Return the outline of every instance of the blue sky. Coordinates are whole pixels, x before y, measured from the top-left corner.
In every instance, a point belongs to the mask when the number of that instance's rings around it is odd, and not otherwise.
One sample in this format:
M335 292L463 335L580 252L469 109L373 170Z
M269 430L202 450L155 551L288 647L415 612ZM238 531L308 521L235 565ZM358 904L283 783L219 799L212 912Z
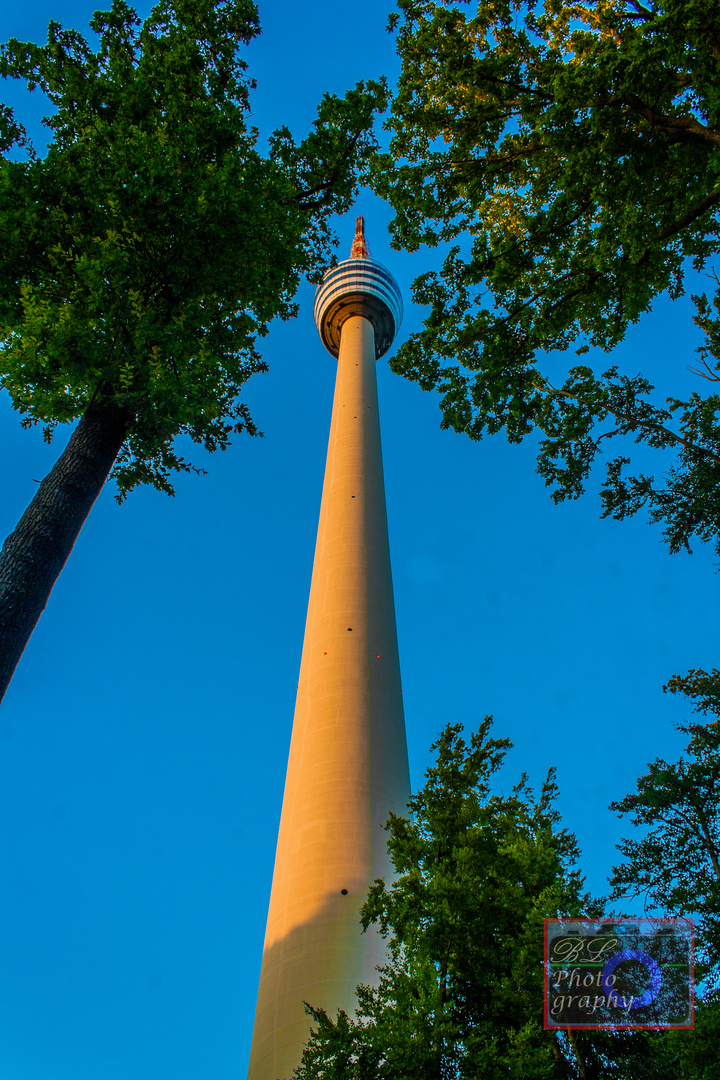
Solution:
M175 500L146 489L118 508L108 486L91 513L0 709L0 1075L6 1080L234 1079L245 1074L299 664L333 388L334 362L324 351L311 318L312 287L302 287L299 319L274 325L263 349L271 371L250 381L246 397L265 439L240 438L226 454L192 453L209 475L180 477ZM509 446L500 436L477 444L440 429L437 399L395 376L383 361L378 370L391 545L412 779L420 785L430 743L448 720L474 727L487 712L515 745L499 781L508 788L524 768L538 785L550 765L557 765L564 823L578 834L588 886L601 894L624 827L608 810L657 754L673 759L684 743L671 724L689 717L686 706L660 689L672 674L718 663L718 579L710 550L670 556L655 526L599 520L597 489L580 501L555 508L535 471L533 445ZM279 1L259 7L264 33L246 52L257 83L254 121L265 135L284 122L301 136L324 90L341 92L359 79L397 71L392 40L385 32L387 0L352 5ZM694 335L690 301L660 302L615 355L623 371L649 375L662 397L689 389ZM24 432L5 395L0 398L0 531L9 533L68 437L62 430L48 448L37 431ZM389 209L366 192L337 228L347 254L356 211L365 213L371 252L398 277L407 307L401 338L421 326L422 311L411 304L411 279L434 264L435 252L392 253L388 241ZM37 0L4 13L3 36L42 40L49 17L84 31L94 5L60 0L54 6ZM37 121L43 110L35 95L19 112Z

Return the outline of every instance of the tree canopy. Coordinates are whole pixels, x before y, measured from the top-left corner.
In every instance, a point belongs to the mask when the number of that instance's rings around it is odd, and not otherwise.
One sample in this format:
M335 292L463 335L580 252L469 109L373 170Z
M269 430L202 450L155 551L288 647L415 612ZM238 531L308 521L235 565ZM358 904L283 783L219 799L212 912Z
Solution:
M582 355L594 346L610 352L659 295L680 296L688 258L701 269L717 254L720 184L720 14L713 0L479 0L399 0L400 13L391 17L402 68L390 118L391 145L376 168L374 185L394 206L393 244L412 250L444 242L451 245L440 272L423 274L414 284L415 300L431 307L424 329L399 350L394 370L442 394L443 425L477 438L503 430L516 443L535 430L541 435L538 469L557 501L578 496L605 441L623 434L654 449L673 450L673 462L663 478L625 471L631 460L624 451L608 461L602 493L604 515L622 518L646 507L652 520L663 522L671 550L687 547L694 536L720 543L720 398L712 385L660 405L652 393L652 374L622 374L615 365L599 373L586 364L574 365L564 379L551 353L571 349ZM704 333L696 372L711 384L720 381L720 294L715 283L696 298L696 321Z
M641 901L668 916L694 916L696 928L696 983L704 991L696 1007L694 1032L669 1032L653 1045L652 1061L658 1066L654 1076L670 1075L689 1080L711 1080L719 1068L720 1004L720 729L720 694L720 671L697 669L667 682L666 691L687 696L704 721L678 727L691 737L684 754L673 764L657 758L648 765L649 772L637 780L637 791L611 804L610 809L629 818L635 833L617 845L623 860L613 870L611 899Z
M78 32L50 23L46 46L10 41L1 48L0 73L44 90L53 106L51 143L45 158L36 157L21 126L7 108L3 111L0 148L27 147L26 161L3 158L0 167L0 382L28 421L53 426L78 418L97 396L116 402L128 415L128 431L114 474L122 494L143 481L171 491L170 472L187 467L172 446L180 432L212 450L226 446L233 431L256 429L239 395L246 379L264 366L255 344L273 317L290 317L300 276L317 274L330 260L328 216L349 206L356 184L356 167L369 148L373 113L384 97L380 85L360 86L342 99L325 95L312 132L297 145L286 127L275 131L266 157L257 149L257 133L248 123L250 80L240 51L260 30L255 4L247 0L160 0L143 24L124 0L114 0L111 10L94 14L90 27L100 38L96 52Z
M637 779L637 791L610 805L621 816L628 816L636 830L636 838L623 840L619 847L623 862L612 871L613 898L641 898L655 908L672 915L697 914L701 964L698 970L715 971L714 980L717 984L720 966L720 671L693 670L686 677L671 679L666 690L689 697L700 714L718 717L713 721L680 726L680 730L691 737L684 755L674 764L659 758L650 763L648 774Z
M410 818L391 817L388 825L389 847L396 872L395 880L375 883L361 914L364 927L375 922L388 941L390 956L376 987L359 987L356 1019L340 1011L335 1019L311 1004L307 1008L315 1023L295 1080L462 1080L502 1080L667 1080L709 1080L717 1074L720 1003L712 994L696 1004L695 1031L544 1031L542 1024L543 918L600 916L603 903L585 893L575 864L579 853L573 835L562 829L553 803L558 791L550 772L537 798L524 775L508 796L493 792L494 778L511 743L491 737L489 717L466 743L459 725L448 725L434 745L437 760L427 771L423 788L409 801Z
M579 852L573 836L560 828L553 804L557 789L551 772L536 798L524 775L508 796L492 792L493 780L511 743L491 737L489 717L466 743L460 725L447 726L433 746L437 760L427 771L423 788L409 800L410 818L390 817L388 845L397 875L392 882L376 882L363 909L363 924L376 923L389 942L390 958L377 988L360 987L357 1021L341 1013L335 1021L321 1010L310 1009L317 1026L295 1076L300 1080L331 1077L335 1080L399 1080L413 1075L433 1080L461 1076L546 1078L573 1076L578 1042L542 1029L543 917L555 915L578 916L599 908L582 890L582 881L573 865Z
M124 0L113 0L111 10L96 12L90 24L99 41L96 50L78 33L51 22L46 46L12 40L0 47L0 74L44 91L52 106L50 147L42 159L35 153L22 126L7 107L0 108L0 380L26 424L43 423L48 440L55 426L81 418L70 442L4 546L0 561L0 698L89 511L111 470L121 498L142 482L172 493L171 473L193 467L176 451L174 440L184 434L211 451L228 446L233 433L257 431L240 394L248 376L265 368L256 344L274 317L287 318L295 312L293 300L301 275L318 276L332 257L328 215L347 208L357 187L358 168L373 148L372 119L386 98L382 83L359 84L342 98L325 95L310 133L298 144L286 126L275 130L265 156L257 148L258 132L248 124L250 80L241 50L260 30L253 0L160 0L143 23Z

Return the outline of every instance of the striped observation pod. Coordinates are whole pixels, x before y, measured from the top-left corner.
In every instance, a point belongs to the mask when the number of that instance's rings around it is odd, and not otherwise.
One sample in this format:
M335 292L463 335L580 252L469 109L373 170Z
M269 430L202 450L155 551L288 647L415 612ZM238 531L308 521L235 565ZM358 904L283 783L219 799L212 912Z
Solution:
M344 322L352 316L362 316L374 325L376 358L382 357L389 349L399 329L403 315L403 306L399 286L390 272L381 264L370 258L363 234L359 233L353 246L353 255L327 271L316 292L314 304L314 318L324 345L337 358L339 354L341 328Z

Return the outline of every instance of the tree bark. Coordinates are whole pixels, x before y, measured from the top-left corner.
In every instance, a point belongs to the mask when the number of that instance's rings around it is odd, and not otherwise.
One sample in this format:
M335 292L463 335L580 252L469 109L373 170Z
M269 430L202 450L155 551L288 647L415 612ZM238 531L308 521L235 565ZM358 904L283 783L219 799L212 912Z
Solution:
M128 432L130 415L114 403L99 401L90 404L57 462L43 481L13 533L7 538L0 554L0 702L4 695L21 656L95 500L100 492Z

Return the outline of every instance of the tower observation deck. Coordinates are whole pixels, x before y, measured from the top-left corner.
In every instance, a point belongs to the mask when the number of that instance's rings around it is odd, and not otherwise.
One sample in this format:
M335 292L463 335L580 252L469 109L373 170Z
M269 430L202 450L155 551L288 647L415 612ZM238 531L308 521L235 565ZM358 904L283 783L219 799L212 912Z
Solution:
M395 279L383 265L371 259L362 235L364 254L349 257L327 272L316 293L314 305L314 318L324 345L337 358L339 354L342 326L348 317L361 316L373 324L376 358L382 357L391 346L402 321L403 309L401 294Z
M362 218L358 218L351 256L327 272L315 295L314 315L322 341L339 362L295 713L264 946L248 1080L288 1080L298 1064L311 1026L302 1001L324 1008L333 1018L339 1008L353 1016L357 983L377 983L376 967L386 961L385 944L372 927L363 935L358 916L373 880L392 876L383 826L391 813L404 814L410 790L387 526L376 381L376 359L389 350L402 320L401 292L389 271L369 257Z

